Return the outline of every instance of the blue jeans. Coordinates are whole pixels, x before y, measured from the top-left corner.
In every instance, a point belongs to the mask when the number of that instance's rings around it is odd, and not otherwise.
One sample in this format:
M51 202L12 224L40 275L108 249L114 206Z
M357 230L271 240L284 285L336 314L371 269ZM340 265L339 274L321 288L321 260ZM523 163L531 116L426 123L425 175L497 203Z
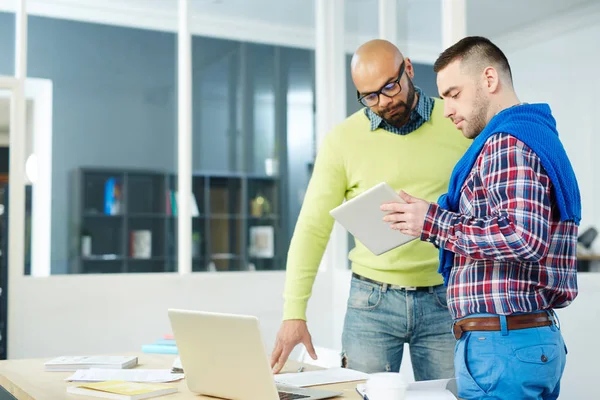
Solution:
M343 356L343 366L368 373L399 371L405 342L409 344L411 359L416 380L428 380L454 377L453 352L456 341L450 331L452 320L447 307L446 298L446 289L442 284L428 291L407 291L403 289L390 289L385 286L352 278L342 338Z
M464 332L462 337L456 342L455 357L455 365L459 398L467 400L472 399L503 399L510 400L557 399L560 391L560 381L565 365L567 351L561 334L557 325L516 330L494 331L476 331ZM467 317L483 316L480 314Z

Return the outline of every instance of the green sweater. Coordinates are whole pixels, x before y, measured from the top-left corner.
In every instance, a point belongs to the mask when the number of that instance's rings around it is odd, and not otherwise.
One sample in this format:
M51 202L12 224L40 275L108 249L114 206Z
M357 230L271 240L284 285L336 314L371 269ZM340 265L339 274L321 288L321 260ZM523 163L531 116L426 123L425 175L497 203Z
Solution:
M342 203L344 199L350 200L380 182L387 182L396 190L404 190L411 195L435 202L441 194L446 193L452 169L471 143L454 126L450 120L443 117L443 102L436 98L431 118L415 131L405 135L394 134L383 129L370 130L370 122L363 109L357 112L335 127L325 138L319 150L312 175L289 249L284 297L284 319L306 319L306 309L316 274L331 233L334 221L328 212ZM416 240L377 257L358 241L349 254L353 272L372 279L391 284L410 286L428 286L442 283L442 277L438 273L438 250L431 244Z

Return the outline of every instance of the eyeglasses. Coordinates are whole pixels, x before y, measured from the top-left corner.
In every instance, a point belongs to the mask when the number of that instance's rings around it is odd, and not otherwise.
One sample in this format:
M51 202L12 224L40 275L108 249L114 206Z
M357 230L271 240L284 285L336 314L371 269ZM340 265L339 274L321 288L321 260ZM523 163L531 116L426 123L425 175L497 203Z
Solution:
M380 95L382 94L390 98L394 97L402 91L402 86L400 85L400 81L405 70L405 62L403 61L400 67L399 74L397 79L393 81L388 83L379 90L375 92L369 93L361 97L359 92L357 90L357 98L359 103L366 107L371 107L375 106L379 103Z

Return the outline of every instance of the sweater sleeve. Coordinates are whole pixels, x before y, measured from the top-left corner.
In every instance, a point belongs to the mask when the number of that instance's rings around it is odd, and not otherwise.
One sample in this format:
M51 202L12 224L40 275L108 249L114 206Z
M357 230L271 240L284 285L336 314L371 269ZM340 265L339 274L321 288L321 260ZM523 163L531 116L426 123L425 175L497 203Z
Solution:
M347 178L340 145L336 141L336 134L332 132L326 136L318 152L313 171L289 248L286 273L283 320L300 319L306 320L306 312L308 301L312 293L313 284L324 252L329 240L334 221L329 212L342 203L346 193L347 183Z

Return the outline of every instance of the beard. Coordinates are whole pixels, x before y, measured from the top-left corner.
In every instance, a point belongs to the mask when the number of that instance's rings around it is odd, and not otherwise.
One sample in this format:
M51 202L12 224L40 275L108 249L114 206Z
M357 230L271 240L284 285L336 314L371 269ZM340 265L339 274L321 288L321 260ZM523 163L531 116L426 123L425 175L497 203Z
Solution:
M484 97L481 89L479 89L476 94L474 104L473 113L465 125L463 129L463 134L466 138L473 139L477 137L483 130L487 124L487 118L489 107L489 101Z
M412 110L412 106L414 102L415 96L416 91L413 83L411 79L407 76L408 83L408 87L407 102L401 101L397 104L383 111L380 116L388 123L393 126L399 127L407 123L410 117Z

